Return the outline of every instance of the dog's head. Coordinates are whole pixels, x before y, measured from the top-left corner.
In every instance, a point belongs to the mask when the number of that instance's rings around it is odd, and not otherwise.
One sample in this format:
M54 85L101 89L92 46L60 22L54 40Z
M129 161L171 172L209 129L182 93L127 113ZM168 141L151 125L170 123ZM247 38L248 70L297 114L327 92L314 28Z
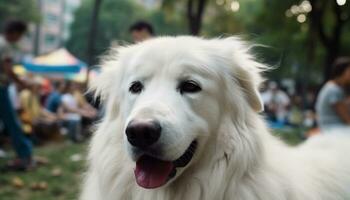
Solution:
M199 159L208 142L215 140L219 137L218 131L226 114L232 115L238 119L250 112L259 112L263 108L258 92L258 86L261 80L259 73L263 66L253 60L248 51L248 46L236 38L217 39L207 40L188 36L186 37L166 37L149 40L129 47L123 47L110 54L103 64L104 68L102 73L92 86L106 101L106 115L104 120L110 123L122 123L123 130L110 131L110 133L123 135L125 148L129 156L135 163L134 175L139 186L146 188L158 188L179 177L184 170L195 163Z

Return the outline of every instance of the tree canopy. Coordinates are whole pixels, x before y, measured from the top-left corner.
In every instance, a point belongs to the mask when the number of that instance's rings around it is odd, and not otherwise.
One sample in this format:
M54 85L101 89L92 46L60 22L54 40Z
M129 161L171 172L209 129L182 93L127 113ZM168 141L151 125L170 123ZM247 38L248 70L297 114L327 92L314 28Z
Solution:
M160 10L148 10L135 2L128 0L103 0L101 4L101 8L98 25L96 38L95 57L96 57L106 51L113 43L124 44L131 41L129 30L130 25L139 20L145 20L150 22L154 27L157 35L171 35L182 34L185 32L185 28L178 17L170 17ZM80 8L75 12L75 20L71 27L71 36L66 44L68 49L77 56L83 60L87 60L87 56L86 52L87 46L87 38L89 34L90 28L91 14L93 9L94 1L92 0L85 0Z
M345 36L350 33L350 2L345 1L346 5L339 5L343 0L283 0L217 0L213 1L201 0L163 0L160 9L147 10L135 1L125 0L103 0L100 14L98 32L96 36L96 55L99 55L108 48L113 41L130 41L128 29L131 24L139 19L146 20L153 24L158 35L198 34L203 36L212 37L237 35L261 45L255 52L265 62L277 68L269 75L275 78L287 77L306 82L311 80L315 82L322 82L324 76L325 80L331 64L337 56L346 55L350 53L350 38ZM82 59L86 59L86 40L88 33L93 4L93 0L85 0L75 15L75 21L72 26L72 36L67 43L68 48Z
M2 26L6 20L13 19L20 19L28 22L35 21L39 21L40 19L39 9L35 0L10 0L12 1L6 0L0 0L0 26Z

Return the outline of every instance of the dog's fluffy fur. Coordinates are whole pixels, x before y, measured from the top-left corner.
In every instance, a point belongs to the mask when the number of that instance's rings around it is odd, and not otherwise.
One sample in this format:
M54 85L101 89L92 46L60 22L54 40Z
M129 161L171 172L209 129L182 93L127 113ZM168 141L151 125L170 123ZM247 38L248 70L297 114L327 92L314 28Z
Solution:
M106 115L98 127L91 142L88 160L89 165L81 198L83 200L124 200L128 199L143 200L306 200L341 200L350 199L350 160L348 156L350 149L349 137L341 133L314 137L298 147L289 147L270 134L262 118L258 113L263 109L257 88L262 80L260 72L267 67L255 61L249 50L250 46L237 38L213 39L209 40L186 36L181 37L165 37L153 39L134 45L113 50L102 62L103 71L92 87L105 101ZM125 136L125 127L130 120L137 118L157 118L164 126L159 147L164 160L176 160L195 138L198 142L198 147L191 162L183 169L179 169L178 174L165 185L156 189L144 189L136 184L133 171L137 157ZM196 79L201 85L202 91L192 94L180 94L176 89L177 82L183 77ZM128 93L129 85L134 80L144 81L144 90L138 95Z

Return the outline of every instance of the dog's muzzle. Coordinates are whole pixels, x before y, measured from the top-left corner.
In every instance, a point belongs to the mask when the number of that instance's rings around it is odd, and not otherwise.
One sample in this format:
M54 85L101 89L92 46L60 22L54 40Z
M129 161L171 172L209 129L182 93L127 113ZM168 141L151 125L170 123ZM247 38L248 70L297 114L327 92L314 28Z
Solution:
M128 142L142 154L139 157L136 162L136 167L134 171L136 181L138 185L144 188L150 189L160 187L166 184L171 178L175 177L177 170L175 169L185 167L191 161L197 147L197 142L198 141L194 140L179 158L175 160L164 160L160 159L158 154L157 156L150 152L154 152L156 145L155 145L161 136L162 128L159 122L152 120L144 121L138 120L131 120L127 126L125 133L127 137Z

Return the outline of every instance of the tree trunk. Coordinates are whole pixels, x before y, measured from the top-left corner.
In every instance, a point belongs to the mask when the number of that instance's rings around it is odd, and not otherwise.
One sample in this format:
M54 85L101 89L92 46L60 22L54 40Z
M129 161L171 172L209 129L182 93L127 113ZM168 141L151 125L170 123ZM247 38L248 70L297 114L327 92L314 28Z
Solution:
M326 81L330 79L331 79L332 66L334 62L337 58L339 55L340 43L339 41L337 42L332 43L332 45L327 47L326 50L327 53L326 54L325 62L324 73L324 80Z
M88 68L86 76L86 85L88 84L89 80L89 75L91 68L95 61L94 57L95 55L95 40L97 32L98 21L98 17L101 3L102 3L102 0L95 0L95 2L92 15L91 23L90 27L90 31L88 41L87 55L88 61Z
M87 50L88 64L89 66L93 64L94 62L95 41L95 39L97 31L98 18L100 5L102 1L103 0L95 0L95 4L94 4L92 16L91 20L90 29L88 40L88 46Z
M328 81L331 77L332 65L335 60L339 55L340 51L341 43L342 30L346 21L342 19L342 11L339 5L337 5L336 1L330 1L310 0L313 9L310 14L311 19L310 26L311 31L315 32L319 37L322 44L325 48L326 52L324 71L323 70L324 77L324 81ZM325 24L323 20L326 8L331 8L332 12L335 17L335 23L331 29L331 33L327 35L325 31L327 25ZM331 5L327 4L330 3Z
M189 26L189 30L191 35L199 35L202 25L202 20L204 11L207 1L208 0L188 0L187 5L187 17Z

